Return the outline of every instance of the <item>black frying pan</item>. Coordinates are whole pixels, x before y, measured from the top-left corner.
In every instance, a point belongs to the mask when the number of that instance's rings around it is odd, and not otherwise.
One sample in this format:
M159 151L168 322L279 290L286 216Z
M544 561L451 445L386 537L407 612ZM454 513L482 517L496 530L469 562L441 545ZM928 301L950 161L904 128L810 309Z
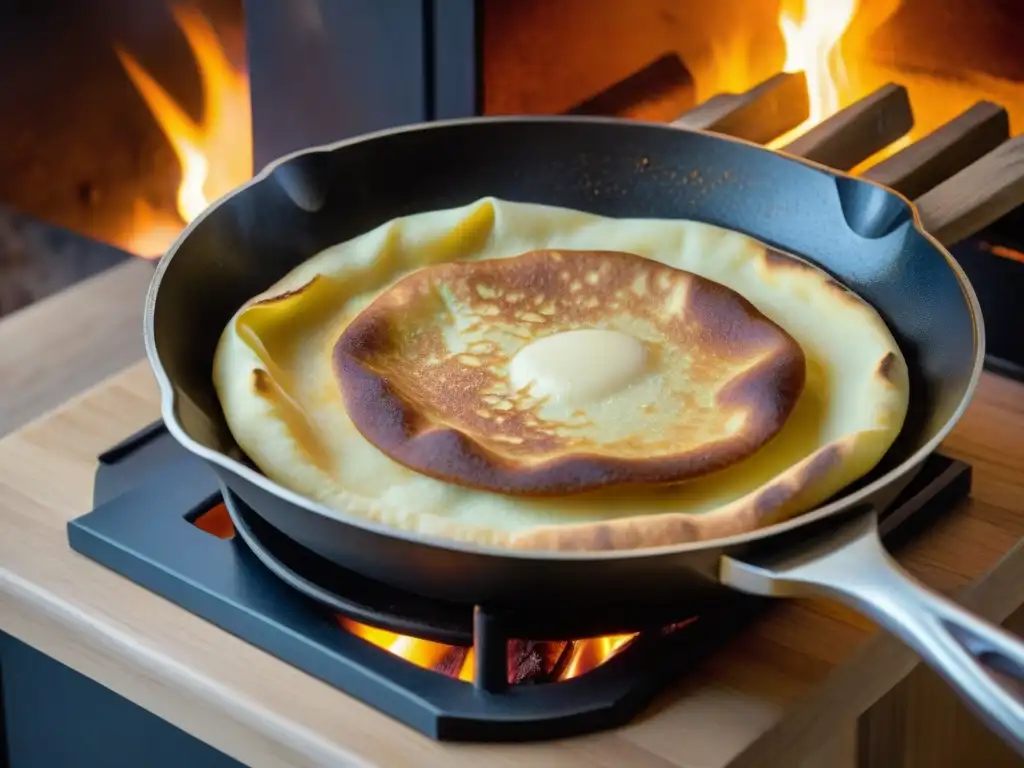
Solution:
M616 605L679 605L695 611L730 588L766 595L827 594L860 610L900 636L950 681L1007 740L1024 745L1024 705L990 677L977 660L1024 677L1024 650L1019 642L915 583L886 555L877 538L875 510L889 504L953 427L968 404L983 368L983 328L977 300L958 264L922 228L907 200L879 186L737 141L660 125L589 118L515 118L462 120L394 130L288 156L210 208L187 228L159 265L146 303L146 346L162 392L162 414L171 432L186 448L208 461L223 483L268 522L298 542L340 565L377 580L434 598L499 607L614 612ZM817 263L873 304L889 324L911 368L912 406L900 438L875 472L835 500L797 519L733 538L646 550L585 553L511 552L415 535L330 510L274 484L241 460L224 420L211 381L213 352L222 329L240 305L316 252L398 216L465 204L485 196L576 208L614 217L692 218L743 232ZM980 205L967 189L956 201L920 213L935 228L965 221Z

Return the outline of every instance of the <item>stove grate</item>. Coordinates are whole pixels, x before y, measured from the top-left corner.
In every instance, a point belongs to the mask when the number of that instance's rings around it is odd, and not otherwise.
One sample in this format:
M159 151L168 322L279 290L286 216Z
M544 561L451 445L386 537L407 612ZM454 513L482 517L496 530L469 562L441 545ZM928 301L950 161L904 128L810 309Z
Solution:
M104 454L97 473L95 510L68 523L69 544L78 551L195 614L425 734L438 740L505 741L545 739L604 729L628 722L665 688L696 666L757 616L766 603L742 596L673 633L647 631L603 664L581 676L561 682L532 685L507 685L507 643L536 624L536 618L491 613L486 610L411 597L332 566L322 571L288 547L296 547L229 496L224 500L214 474L159 427L152 427ZM970 491L970 467L936 454L881 523L887 542L912 534L913 524L926 524ZM414 665L339 627L336 612L400 632L456 645L473 645L476 664L473 684ZM234 518L238 534L227 538L201 530L191 521L223 500ZM293 579L301 578L319 590L297 589Z

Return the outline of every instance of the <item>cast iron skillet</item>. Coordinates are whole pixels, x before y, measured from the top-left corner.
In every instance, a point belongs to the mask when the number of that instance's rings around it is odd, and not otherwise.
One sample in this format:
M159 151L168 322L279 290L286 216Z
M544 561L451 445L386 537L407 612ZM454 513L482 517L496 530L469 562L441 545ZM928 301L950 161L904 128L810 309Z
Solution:
M665 126L605 119L560 117L459 120L391 130L288 156L207 210L185 230L158 267L148 296L145 325L148 354L161 389L163 417L176 440L209 463L224 484L271 524L306 547L362 575L429 597L496 607L614 612L615 603L679 605L693 611L731 589L767 595L826 594L859 609L902 638L947 678L999 733L1020 749L1024 743L1024 706L978 662L1024 677L1022 643L918 585L888 557L878 542L875 510L889 505L963 414L981 374L984 342L981 316L975 295L957 263L922 228L912 205L888 189L739 141ZM584 553L510 552L406 533L325 508L269 481L241 458L225 424L211 381L212 357L221 331L239 305L315 253L393 218L421 211L458 206L489 195L511 200L564 206L617 217L689 218L737 230L815 262L874 305L891 327L911 369L912 407L900 438L873 475L813 512L764 530L716 541L635 551ZM930 211L931 220L960 216L975 203L968 199L959 211Z

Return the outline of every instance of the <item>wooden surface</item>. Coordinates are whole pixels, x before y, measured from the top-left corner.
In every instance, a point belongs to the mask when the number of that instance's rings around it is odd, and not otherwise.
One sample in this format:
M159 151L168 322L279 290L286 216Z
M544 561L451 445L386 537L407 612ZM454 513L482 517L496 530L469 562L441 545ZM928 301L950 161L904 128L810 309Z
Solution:
M791 765L882 697L917 664L913 656L888 636L873 636L870 623L834 605L818 601L782 603L745 635L737 638L635 722L616 731L547 744L482 746L436 744L69 550L65 537L65 521L88 510L96 453L157 417L156 391L147 366L141 362L63 408L0 441L0 628L250 765L401 765L492 766L572 764L704 768ZM986 376L976 400L946 447L951 454L972 461L977 471L974 498L901 553L901 559L926 582L949 592L975 582L965 601L1001 621L1024 600L1024 559L1015 548L1024 528L1024 386ZM980 578L1001 560L1002 564L987 578Z
M952 693L938 675L926 667L920 665L903 683L888 694L861 720L855 747L858 757L855 768L1022 768L1024 760L998 739L994 738ZM1024 634L1024 610L1019 609L1004 623L1008 629L1017 634ZM802 768L841 768L834 763L800 767Z
M86 280L58 294L0 319L0 436L5 434L63 403L71 397L141 358L144 354L142 331L143 300L154 270L152 262L133 259Z
M616 731L546 745L439 745L75 554L66 546L65 521L88 510L96 453L158 417L154 384L142 363L49 416L0 441L0 628L249 765L579 765L708 768L776 767L836 768L859 740L863 766L936 765L964 765L948 736L969 729L981 734L934 676L916 669L909 683L897 684L918 665L914 657L890 637L874 636L869 622L824 601L782 604L631 724ZM1015 547L1024 529L1024 387L988 376L976 401L946 448L976 465L974 499L903 553L903 560L926 582L949 592L974 584L966 602L1000 621L1024 601L1024 556L1015 551L988 579L979 578ZM0 435L141 356L141 309L152 265L133 261L0 322ZM947 201L949 187L938 187L921 210L938 229L975 226L977 215ZM990 166L982 208L1007 205L1022 192L1013 172ZM900 99L888 95L877 108L902 114ZM834 147L829 128L819 130L814 147ZM998 750L978 751L976 738L965 751L991 761ZM1020 147L1012 141L997 158L1014 162ZM840 146L847 160L874 150ZM925 703L933 708L928 720L919 717ZM870 708L855 734L854 720ZM897 170L905 177L905 158Z
M868 169L862 176L880 184L896 189L911 199L917 198L997 147L1010 138L1009 116L1004 108L988 102L980 102L928 135Z
M951 245L979 231L1024 203L1024 134L1007 141L978 161L967 167L917 199L923 224L927 230L941 242ZM972 201L968 208L963 205L965 199Z
M890 83L823 120L783 147L782 151L840 170L850 170L910 131L913 126L913 114L906 88Z
M778 74L741 94L718 94L675 120L672 125L689 129L711 131L763 144L797 127L808 118L810 110L806 76L803 72Z

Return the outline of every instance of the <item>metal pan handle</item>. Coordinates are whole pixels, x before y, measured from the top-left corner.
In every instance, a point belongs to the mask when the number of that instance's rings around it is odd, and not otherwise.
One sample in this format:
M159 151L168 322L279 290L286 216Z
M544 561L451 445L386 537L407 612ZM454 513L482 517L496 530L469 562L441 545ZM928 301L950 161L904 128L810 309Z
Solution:
M1024 642L1004 630L981 619L922 585L896 563L880 543L876 511L866 509L845 522L840 531L833 531L812 543L795 546L789 552L774 552L742 559L723 557L720 568L721 582L744 592L770 597L828 596L864 614L901 639L948 682L990 728L1020 754L1024 756L1024 697L997 677L998 673L1024 682Z

